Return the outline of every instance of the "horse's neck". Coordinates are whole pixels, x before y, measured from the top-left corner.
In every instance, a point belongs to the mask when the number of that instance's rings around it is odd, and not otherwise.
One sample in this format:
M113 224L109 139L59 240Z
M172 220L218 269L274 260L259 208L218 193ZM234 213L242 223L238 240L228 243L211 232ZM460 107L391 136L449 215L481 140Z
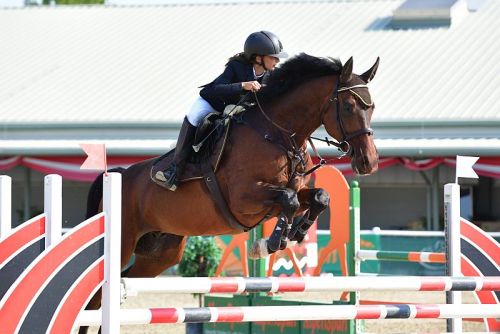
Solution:
M321 124L321 110L325 101L328 97L331 89L331 85L326 83L332 82L332 79L326 81L324 77L305 84L284 96L280 101L276 101L269 109L269 117L277 124L291 133L295 134L294 137L300 147L307 139Z

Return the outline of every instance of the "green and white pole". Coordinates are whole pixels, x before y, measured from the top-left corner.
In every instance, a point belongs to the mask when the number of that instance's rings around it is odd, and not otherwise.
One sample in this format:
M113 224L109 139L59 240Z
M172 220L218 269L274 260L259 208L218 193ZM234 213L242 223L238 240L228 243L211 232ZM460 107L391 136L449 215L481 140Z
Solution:
M356 261L356 255L360 248L360 192L359 183L356 181L352 181L350 189L350 204L349 208L350 214L350 241L347 246L348 262L348 276L359 276L361 271L361 266L360 261ZM360 291L354 291L349 293L350 304L359 305L360 297ZM362 328L360 320L354 320L355 333L362 333Z

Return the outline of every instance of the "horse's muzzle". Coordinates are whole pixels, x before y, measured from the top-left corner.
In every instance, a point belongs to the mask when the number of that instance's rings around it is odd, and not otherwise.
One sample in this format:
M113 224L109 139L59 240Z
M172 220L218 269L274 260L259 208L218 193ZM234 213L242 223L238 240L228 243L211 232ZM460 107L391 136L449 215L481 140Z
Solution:
M359 175L368 175L373 173L377 171L378 169L379 156L373 140L373 136L369 135L365 135L352 140L352 148L351 165L353 170Z

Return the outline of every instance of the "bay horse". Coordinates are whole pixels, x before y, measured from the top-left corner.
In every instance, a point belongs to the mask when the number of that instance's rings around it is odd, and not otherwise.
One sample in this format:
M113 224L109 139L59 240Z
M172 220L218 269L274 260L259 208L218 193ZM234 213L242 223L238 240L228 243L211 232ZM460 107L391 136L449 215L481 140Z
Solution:
M122 275L129 277L155 277L181 260L187 236L236 234L254 227L267 218L280 216L277 227L268 241L262 239L251 248L254 257L264 256L285 246L288 240L301 241L308 227L329 204L329 195L322 189L308 188L308 182L314 165L307 149L307 140L321 124L350 157L353 170L361 175L374 173L378 167L378 156L370 123L374 107L367 85L373 79L379 64L378 57L372 68L360 75L353 74L353 61L352 57L343 65L337 60L300 54L286 62L271 73L264 87L255 96L255 105L248 107L231 126L216 175L217 180L228 209L239 223L241 229L227 223L202 179L182 183L175 192L167 191L150 181L150 172L156 158L140 162L122 170L122 238L121 261L125 267L135 252L135 262ZM87 217L100 211L102 175L92 184L88 198ZM96 295L86 308L97 308L100 301ZM293 220L297 215L303 218Z

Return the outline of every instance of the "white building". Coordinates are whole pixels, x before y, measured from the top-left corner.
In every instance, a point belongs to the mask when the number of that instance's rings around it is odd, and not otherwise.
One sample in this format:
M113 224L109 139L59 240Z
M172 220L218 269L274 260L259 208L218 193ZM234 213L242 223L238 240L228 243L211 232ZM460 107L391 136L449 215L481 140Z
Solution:
M43 208L42 176L50 172L62 173L64 177L65 218L69 226L77 223L84 215L85 192L90 184L76 180L92 178L77 168L84 158L78 142L106 142L110 164L125 165L146 157L162 154L175 142L181 121L198 91L197 87L210 81L221 72L227 58L241 50L245 37L255 30L270 30L279 35L289 53L305 52L313 55L338 57L343 61L354 55L355 72L365 71L379 55L382 62L370 89L377 106L372 124L382 163L378 174L360 179L363 199L363 227L405 228L413 221L423 219L425 228L438 230L442 185L454 179L453 159L456 154L481 156L477 171L483 177L478 181L469 181L471 198L467 203L476 221L497 221L485 228L500 230L500 38L500 1L465 1L461 0L419 1L420 5L432 3L434 8L416 7L413 0L276 1L228 2L197 1L139 6L116 0L104 6L7 6L0 10L0 172L14 176L14 221L18 221ZM321 155L333 156L335 152L329 147L319 145Z

